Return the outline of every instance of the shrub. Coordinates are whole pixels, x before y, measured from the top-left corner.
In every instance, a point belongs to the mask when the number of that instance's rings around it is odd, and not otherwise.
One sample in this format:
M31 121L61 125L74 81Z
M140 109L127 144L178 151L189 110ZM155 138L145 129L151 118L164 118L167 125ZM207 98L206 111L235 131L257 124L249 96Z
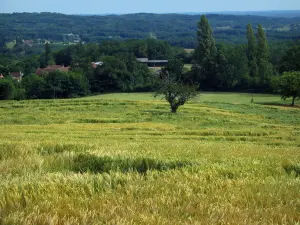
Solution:
M12 80L6 79L0 79L0 100L8 100L13 98L15 88L14 87Z

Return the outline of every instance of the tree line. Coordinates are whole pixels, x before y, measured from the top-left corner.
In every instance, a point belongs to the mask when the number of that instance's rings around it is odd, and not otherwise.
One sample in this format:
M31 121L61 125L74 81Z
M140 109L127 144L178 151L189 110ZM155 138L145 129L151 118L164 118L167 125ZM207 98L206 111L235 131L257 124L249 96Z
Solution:
M119 40L138 39L144 39L148 37L150 33L159 39L167 41L173 46L181 46L187 48L194 48L198 45L194 37L196 30L195 25L199 19L199 15L169 14L151 14L143 13L123 15L108 15L104 16L98 15L85 16L75 15L67 15L55 13L14 13L12 14L0 14L0 48L2 43L9 42L19 37L26 40L35 40L40 39L61 42L71 42L75 39L87 42L98 42L111 39ZM218 42L235 43L245 43L245 31L246 25L250 22L255 26L261 24L268 29L268 35L271 41L275 41L298 40L300 35L300 21L299 17L291 18L282 18L255 16L217 15L212 14L207 16L211 23L215 31L215 37Z
M227 49L222 46L217 46L214 39L212 29L206 17L202 16L198 24L197 39L198 37L198 46L195 51L194 57L194 61L192 70L193 80L199 82L203 88L214 90L248 90L252 89L261 92L270 89L270 80L273 75L276 75L276 71L270 61L270 53L267 39L262 26L258 24L256 36L251 24L247 25L247 37L248 43L236 51L231 51L235 49Z
M1 99L44 98L66 98L106 92L126 92L163 90L160 84L166 85L166 80L171 84L176 79L176 85L168 85L174 89L185 89L177 83L185 85L190 84L199 90L222 91L271 92L275 89L275 81L283 72L300 71L300 45L296 42L289 46L288 50L283 49L281 58L275 58L276 53L270 50L265 31L261 24L257 26L257 30L253 28L251 24L247 25L246 33L247 43L236 45L216 43L212 29L206 16L202 16L197 25L197 47L194 52L190 53L179 47L172 47L168 42L151 38L144 40L136 40L118 41L114 40L104 41L99 44L93 43L72 45L59 50L53 51L50 44L46 44L43 54L26 57L16 63L4 55L0 56L0 72L7 77L0 80ZM135 58L168 59L170 64L160 71L149 69L147 65L138 62ZM70 72L55 71L41 75L34 74L38 67L44 68L52 64L70 66ZM25 72L21 83L11 79L8 74L11 70ZM93 68L91 62L101 61L104 65ZM184 66L184 64L190 64L191 68Z
M169 103L172 112L176 112L178 107L182 105L191 98L196 95L199 84L203 89L210 90L236 90L241 88L259 92L274 91L280 94L283 99L291 97L293 106L296 98L300 98L300 67L298 67L300 59L299 56L299 46L292 47L283 58L280 67L281 72L288 71L280 75L273 66L270 61L270 54L269 47L265 32L262 25L258 25L256 35L251 24L247 24L247 38L248 42L246 46L243 54L239 54L237 59L239 63L235 64L228 61L228 56L222 47L216 45L212 29L206 17L203 15L198 23L197 37L198 45L193 56L193 65L191 71L184 74L180 66L180 62L171 63L162 70L161 77L160 88L156 94L162 94Z

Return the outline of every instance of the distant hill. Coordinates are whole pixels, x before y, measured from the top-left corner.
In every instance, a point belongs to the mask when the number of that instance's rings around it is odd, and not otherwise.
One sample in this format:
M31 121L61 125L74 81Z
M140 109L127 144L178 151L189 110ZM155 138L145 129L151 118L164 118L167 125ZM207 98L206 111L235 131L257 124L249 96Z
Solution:
M0 40L11 41L19 37L26 40L44 39L58 41L73 41L98 42L103 40L112 39L122 40L131 39L143 39L150 36L165 40L172 44L188 48L194 48L196 44L196 37L197 23L200 19L200 15L172 14L154 14L144 13L121 15L67 15L55 13L14 13L12 14L0 14ZM269 40L272 41L295 40L300 39L300 17L285 18L273 16L280 14L272 13L273 17L266 16L244 15L228 15L208 14L207 16L213 28L216 40L220 42L241 43L245 43L245 29L247 24L251 23L254 27L261 23L266 30Z
M282 17L289 18L300 17L300 10L277 10L273 11L253 11L235 12L219 12L219 14L230 15L251 15L269 17Z
M276 17L289 18L300 17L300 10L271 10L269 11L229 11L209 12L177 12L174 14L193 15L201 15L206 14L204 15L211 14L230 15L242 15L246 16L247 15L269 17ZM125 15L123 14L117 13L119 14L109 13L105 13L107 14L78 14L76 15L87 16L99 16L118 15ZM173 14L171 13L165 13L168 14Z

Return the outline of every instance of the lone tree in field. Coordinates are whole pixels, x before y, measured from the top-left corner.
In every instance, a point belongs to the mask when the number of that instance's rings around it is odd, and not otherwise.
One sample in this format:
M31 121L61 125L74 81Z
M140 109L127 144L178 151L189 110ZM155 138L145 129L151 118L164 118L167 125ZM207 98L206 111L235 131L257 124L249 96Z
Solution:
M282 99L284 99L292 97L292 104L290 105L294 106L295 104L295 100L298 98L300 98L300 72L298 71L294 72L285 72L282 76L278 77L276 77L273 81L273 87L275 91L281 95Z
M178 108L183 105L189 100L197 95L198 85L193 84L189 84L184 80L183 73L183 69L184 65L183 65L182 61L175 59L177 60L170 60L168 66L164 67L160 75L159 84L159 88L154 96L163 95L163 98L169 102L172 113L176 113Z

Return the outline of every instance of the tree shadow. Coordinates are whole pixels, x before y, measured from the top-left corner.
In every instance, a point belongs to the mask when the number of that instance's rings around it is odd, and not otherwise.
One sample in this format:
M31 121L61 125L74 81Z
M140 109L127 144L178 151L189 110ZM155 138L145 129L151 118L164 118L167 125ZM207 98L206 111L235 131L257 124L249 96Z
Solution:
M258 103L254 103L257 104L267 106L275 106L279 107L292 108L296 108L300 109L300 105L296 105L292 106L291 104L280 103L268 102L260 102Z
M162 172L163 171L178 169L185 167L194 165L195 164L187 161L163 161L150 158L126 158L120 157L114 158L106 156L102 157L90 154L78 154L74 159L74 164L72 169L74 172L85 173L83 172L99 173L122 172L122 173L135 172L139 173L144 174L148 171L152 171L154 170Z
M148 113L154 116L161 115L176 115L176 113L171 113L170 109L169 108L165 110L145 110L141 111L144 113Z

